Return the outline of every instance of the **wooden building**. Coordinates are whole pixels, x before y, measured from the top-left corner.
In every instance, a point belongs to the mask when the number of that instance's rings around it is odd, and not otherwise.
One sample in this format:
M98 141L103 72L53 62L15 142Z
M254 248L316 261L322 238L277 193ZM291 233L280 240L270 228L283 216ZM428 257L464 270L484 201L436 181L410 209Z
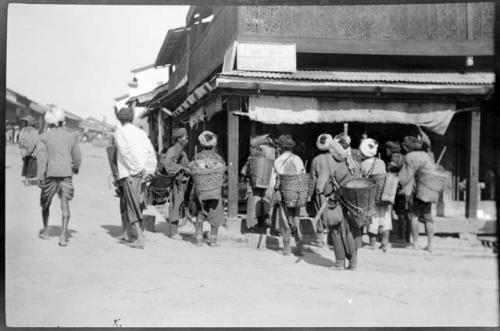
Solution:
M157 93L148 103L150 121L155 123L161 144L169 146L171 128L186 125L190 134L189 156L194 154L198 134L205 128L219 133L220 151L231 166L228 191L228 211L230 218L237 215L239 171L249 152L249 138L252 133L290 132L298 143L297 153L309 163L317 152L312 147L318 134L325 132L336 133L341 131L344 123L349 123L349 132L355 148L363 131L381 141L399 139L408 134L416 134L416 124L421 125L431 138L436 157L447 146L441 165L451 173L450 182L436 211L438 215L453 217L454 221L445 222L436 230L442 232L466 232L487 231L488 223L477 221L477 212L481 205L478 189L479 179L486 176L488 160L480 156L481 125L488 135L497 130L493 127L491 99L494 85L494 2L474 3L391 5L303 6L192 6L186 18L186 26L169 30L156 60L155 66L170 66L168 89ZM461 201L465 179L465 201ZM462 215L453 214L458 205Z

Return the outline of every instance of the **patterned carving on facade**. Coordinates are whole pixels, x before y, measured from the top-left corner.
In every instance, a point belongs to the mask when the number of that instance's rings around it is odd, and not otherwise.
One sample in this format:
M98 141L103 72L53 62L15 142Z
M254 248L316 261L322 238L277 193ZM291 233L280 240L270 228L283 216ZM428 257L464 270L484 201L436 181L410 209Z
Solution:
M468 15L472 15L473 29L473 40L488 40L492 38L493 32L493 19L494 6L492 2L470 4L472 11L468 12L466 3L399 5L332 6L245 6L243 10L243 34L257 34L274 36L324 38L335 39L402 40L467 40L468 22Z

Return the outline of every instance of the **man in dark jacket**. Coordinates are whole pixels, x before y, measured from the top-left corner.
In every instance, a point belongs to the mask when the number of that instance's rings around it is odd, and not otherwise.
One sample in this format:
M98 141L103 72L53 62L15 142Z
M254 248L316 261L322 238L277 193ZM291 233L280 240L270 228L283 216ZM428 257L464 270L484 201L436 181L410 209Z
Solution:
M70 215L69 202L73 198L74 192L72 177L73 174L77 174L81 163L81 154L77 142L77 136L64 128L64 111L58 108L53 108L45 114L45 121L48 125L49 131L41 135L37 148L38 169L37 176L41 190L41 201L43 224L43 228L40 234L40 238L49 240L48 229L49 210L53 196L57 193L61 201L62 215L62 231L59 240L59 246L66 246L68 241L67 232Z
M178 233L178 225L181 213L181 209L185 202L189 196L190 181L189 172L189 161L186 152L183 150L189 141L186 128L178 128L173 130L173 139L175 142L165 153L160 156L160 172L169 175L175 176L173 181L170 199L168 206L169 237L173 239L182 239Z
M25 177L24 181L25 185L29 185L29 179L37 176L37 164L35 152L35 148L38 142L39 138L39 131L35 127L35 119L30 115L29 115L20 119L23 124L23 127L19 135L18 143L20 148L22 160L23 160L22 176Z

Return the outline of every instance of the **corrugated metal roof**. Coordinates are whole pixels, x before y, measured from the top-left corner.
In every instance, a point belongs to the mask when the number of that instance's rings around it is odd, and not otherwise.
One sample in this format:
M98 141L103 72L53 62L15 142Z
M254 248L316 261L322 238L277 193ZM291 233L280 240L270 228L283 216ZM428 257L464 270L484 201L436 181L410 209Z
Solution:
M470 72L466 73L452 72L402 72L396 71L392 72L384 71L343 71L339 70L331 71L298 71L291 73L261 72L253 71L241 71L237 70L220 74L220 77L235 77L256 79L277 80L306 81L343 82L360 82L401 83L428 84L472 85L494 84L495 76L493 72Z

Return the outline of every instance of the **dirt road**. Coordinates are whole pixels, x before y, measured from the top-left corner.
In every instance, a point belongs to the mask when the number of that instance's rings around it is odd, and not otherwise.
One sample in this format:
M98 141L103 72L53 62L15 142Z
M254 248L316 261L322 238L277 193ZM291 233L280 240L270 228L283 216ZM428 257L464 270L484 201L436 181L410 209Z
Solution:
M50 219L52 238L46 242L38 238L41 221L38 187L22 187L20 173L21 163L15 146L6 146L6 313L8 326L91 327L231 326L499 326L497 261L491 250L456 239L438 238L434 254L394 248L385 253L364 249L360 251L359 271L332 271L327 268L333 261L333 252L328 249L313 248L302 258L281 255L279 251L264 249L258 250L249 244L226 241L218 249L205 246L198 248L186 241L174 241L166 238L164 221L158 224L158 232L146 234L146 249L135 250L116 242L114 238L120 231L118 203L108 186L108 167L104 149L82 144L83 162L79 175L74 178L75 197L71 204L71 238L67 248L57 246L60 224L60 205L57 197L53 202Z

